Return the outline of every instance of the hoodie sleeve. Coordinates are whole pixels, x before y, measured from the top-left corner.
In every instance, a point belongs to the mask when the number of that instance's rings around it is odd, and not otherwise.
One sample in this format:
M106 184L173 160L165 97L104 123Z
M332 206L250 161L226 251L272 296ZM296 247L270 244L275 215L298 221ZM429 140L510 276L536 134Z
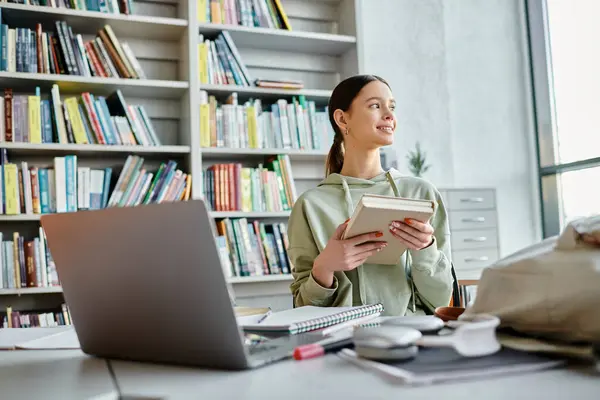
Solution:
M409 250L412 261L411 264L411 273L417 291L422 302L431 310L441 306L448 306L451 300L453 285L453 280L451 272L451 258L450 235L448 216L440 192L434 189L435 195L435 201L437 205L436 209L430 223L434 230L434 239L431 245L426 248L419 250Z
M349 306L352 302L351 292L347 278L335 272L332 288L326 288L320 285L314 278L312 274L313 263L319 252L304 209L306 205L301 196L294 206L288 224L288 236L289 240L288 255L293 266L292 273L294 280L290 287L292 292L295 307L308 305L319 306Z

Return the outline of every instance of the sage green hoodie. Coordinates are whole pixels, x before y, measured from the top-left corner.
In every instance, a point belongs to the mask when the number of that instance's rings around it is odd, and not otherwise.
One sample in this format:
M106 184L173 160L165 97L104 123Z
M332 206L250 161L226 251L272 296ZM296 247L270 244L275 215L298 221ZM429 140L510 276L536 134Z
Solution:
M435 307L448 305L451 297L452 285L449 224L446 210L439 191L426 180L400 174L397 170L392 169L371 179L363 179L335 174L331 174L316 187L305 192L299 197L292 210L288 226L289 244L288 253L294 268L293 273L294 281L290 286L296 307L305 305L324 306L345 306L383 303L385 315L402 315L423 314L423 305L433 311ZM371 264L364 264L353 270L335 272L333 288L322 287L312 276L313 261L324 248L338 226L351 216L360 197L364 193L434 200L434 214L429 222L435 230L433 243L427 248L416 251L410 250L404 253L399 263L395 266Z

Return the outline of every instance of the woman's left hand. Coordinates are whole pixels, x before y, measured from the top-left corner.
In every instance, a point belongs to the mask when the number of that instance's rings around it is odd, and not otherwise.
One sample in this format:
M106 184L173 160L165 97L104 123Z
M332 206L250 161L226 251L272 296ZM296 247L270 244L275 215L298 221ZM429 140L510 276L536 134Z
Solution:
M427 222L423 222L412 219L407 219L404 221L393 221L390 225L390 232L407 246L412 250L419 250L427 247L431 245L433 241L434 228Z

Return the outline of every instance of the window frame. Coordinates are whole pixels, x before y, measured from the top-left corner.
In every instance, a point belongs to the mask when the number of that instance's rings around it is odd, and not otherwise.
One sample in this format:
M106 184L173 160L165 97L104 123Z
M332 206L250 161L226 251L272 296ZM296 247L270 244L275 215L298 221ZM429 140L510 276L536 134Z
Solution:
M560 234L563 217L560 190L560 179L562 173L600 166L600 156L592 158L566 163L555 163L558 158L556 122L556 112L553 85L552 61L549 34L549 28L547 6L547 0L525 0L525 7L528 41L528 45L532 82L532 89L534 117L535 151L538 172L539 202L541 211L542 233L543 238Z

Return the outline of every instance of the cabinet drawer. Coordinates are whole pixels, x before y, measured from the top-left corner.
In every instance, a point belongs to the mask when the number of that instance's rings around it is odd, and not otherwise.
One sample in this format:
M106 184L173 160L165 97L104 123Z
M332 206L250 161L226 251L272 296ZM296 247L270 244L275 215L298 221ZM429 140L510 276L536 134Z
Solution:
M492 249L470 250L464 250L452 251L452 260L456 271L465 270L483 269L498 260L499 254L497 247Z
M445 197L449 210L468 210L491 209L495 208L494 190L452 190L445 193Z
M495 228L497 224L496 210L489 210L483 211L474 210L472 211L455 211L449 212L450 229L455 235L454 231L458 230L473 229L484 229Z
M484 269L471 269L467 270L464 270L456 271L456 276L458 280L480 280L483 270Z
M482 230L466 230L453 232L451 235L451 244L452 250L465 250L474 249L491 248L497 246L497 232L493 229L486 229Z

